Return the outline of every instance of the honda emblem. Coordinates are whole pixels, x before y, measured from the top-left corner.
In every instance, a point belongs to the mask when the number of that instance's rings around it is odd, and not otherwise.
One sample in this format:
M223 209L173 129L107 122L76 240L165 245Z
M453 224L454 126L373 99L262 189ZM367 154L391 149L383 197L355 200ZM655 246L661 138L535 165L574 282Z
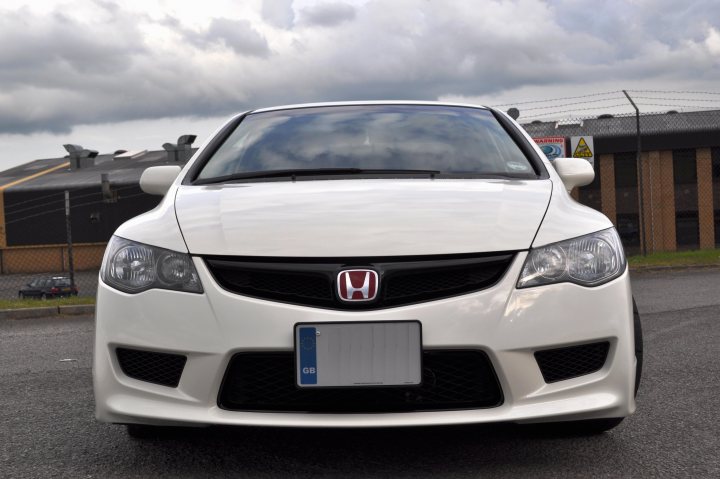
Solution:
M348 302L371 301L376 298L379 284L378 275L376 271L364 269L359 269L355 270L346 270L339 273L337 279L337 289L339 298L343 301Z

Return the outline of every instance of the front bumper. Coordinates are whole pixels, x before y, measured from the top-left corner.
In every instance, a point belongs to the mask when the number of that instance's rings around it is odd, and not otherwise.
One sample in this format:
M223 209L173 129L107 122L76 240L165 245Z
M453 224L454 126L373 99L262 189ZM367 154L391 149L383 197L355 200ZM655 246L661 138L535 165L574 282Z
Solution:
M483 291L442 300L375 311L339 311L289 305L239 296L218 287L201 259L193 259L206 292L202 295L153 290L130 296L99 282L94 367L94 384L97 418L104 422L179 425L206 425L211 424L315 427L375 427L481 423L502 421L529 422L572 420L627 416L635 410L633 391L635 371L632 302L628 273L600 287L587 288L567 283L517 290L515 285L526 255L520 252L503 278L496 285ZM254 412L226 411L217 406L218 393L229 361L235 353L249 351L291 351L293 347L293 327L297 322L410 320L419 320L423 327L423 349L475 349L484 351L490 358L503 391L504 403L496 408L466 410L353 414ZM588 375L546 384L533 354L538 350L602 340L610 341L610 348L604 368ZM122 372L115 354L117 346L187 355L187 361L177 389L128 378Z

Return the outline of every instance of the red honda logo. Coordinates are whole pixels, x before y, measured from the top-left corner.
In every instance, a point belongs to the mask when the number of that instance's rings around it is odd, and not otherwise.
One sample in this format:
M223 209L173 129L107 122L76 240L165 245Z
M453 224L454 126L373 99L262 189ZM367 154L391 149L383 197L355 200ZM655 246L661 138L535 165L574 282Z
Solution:
M378 289L378 273L372 270L359 269L357 270L346 270L339 273L337 281L338 294L341 300L349 302L360 301L370 301L375 299Z

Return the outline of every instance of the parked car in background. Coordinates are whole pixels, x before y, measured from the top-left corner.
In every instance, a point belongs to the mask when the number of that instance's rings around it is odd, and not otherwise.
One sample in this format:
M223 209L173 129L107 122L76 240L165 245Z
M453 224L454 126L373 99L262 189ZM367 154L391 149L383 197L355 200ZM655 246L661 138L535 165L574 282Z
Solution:
M69 277L65 276L47 276L35 278L22 289L19 290L18 296L21 298L34 298L43 299L61 297L78 296L78 288L74 285Z

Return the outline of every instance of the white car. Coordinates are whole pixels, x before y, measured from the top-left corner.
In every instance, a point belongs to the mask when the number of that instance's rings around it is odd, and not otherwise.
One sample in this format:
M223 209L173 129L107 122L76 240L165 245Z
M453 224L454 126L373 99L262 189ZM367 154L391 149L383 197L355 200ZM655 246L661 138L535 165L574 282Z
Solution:
M165 166L146 169L140 184L146 192L166 195L158 207L123 224L112 237L103 260L97 298L94 380L97 419L127 425L131 435L144 436L161 426L241 425L309 427L383 427L508 422L561 422L591 434L610 429L634 411L642 361L642 341L623 249L613 225L605 216L574 201L568 191L593 180L593 168L583 159L557 159L551 164L520 126L501 111L477 106L422 102L360 102L288 106L252 111L235 116L204 145L185 167Z

